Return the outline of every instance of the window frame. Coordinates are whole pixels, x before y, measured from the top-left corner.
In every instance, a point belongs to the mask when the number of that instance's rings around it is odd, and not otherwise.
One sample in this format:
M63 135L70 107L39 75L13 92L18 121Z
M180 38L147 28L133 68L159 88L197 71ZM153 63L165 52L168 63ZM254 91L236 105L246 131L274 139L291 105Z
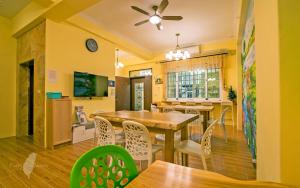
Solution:
M179 72L173 72L176 76L176 84L175 82L176 89L175 98L173 98L169 97L168 91L168 87L169 81L167 80L166 88L167 92L166 93L167 97L166 98L171 101L174 100L182 101L191 100L197 101L198 100L200 101L208 99L211 100L219 100L223 98L222 95L222 72L221 68L215 68L219 70L219 98L208 98L208 70L211 69L215 69L213 68L208 68L206 69L199 69L201 70L205 70L205 98L200 97L184 98L179 98ZM183 72L189 72L187 71L180 71ZM167 79L169 79L168 76ZM194 69L193 71L195 71ZM193 93L193 90L192 91Z

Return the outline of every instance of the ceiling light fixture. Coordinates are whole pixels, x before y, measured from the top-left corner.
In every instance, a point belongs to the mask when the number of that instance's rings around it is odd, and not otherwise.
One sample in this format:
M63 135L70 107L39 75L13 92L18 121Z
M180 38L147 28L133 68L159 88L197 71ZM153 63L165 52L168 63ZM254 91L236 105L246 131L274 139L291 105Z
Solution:
M156 25L160 23L161 21L161 17L155 14L156 15L151 16L149 19L150 23L153 23L151 24Z
M174 51L170 51L167 53L166 53L165 57L166 59L171 61L172 60L176 60L176 61L180 60L184 60L190 58L190 53L187 51L182 50L179 45L178 43L178 39L180 35L178 32L176 35L177 39L177 43L176 47Z
M124 66L124 64L120 62L119 61L119 49L116 49L116 61L115 65L117 69L123 68Z

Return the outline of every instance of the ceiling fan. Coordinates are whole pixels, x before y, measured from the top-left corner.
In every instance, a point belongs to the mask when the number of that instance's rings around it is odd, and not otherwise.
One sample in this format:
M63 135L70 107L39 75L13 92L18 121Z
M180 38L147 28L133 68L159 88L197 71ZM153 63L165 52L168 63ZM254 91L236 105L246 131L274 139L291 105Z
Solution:
M148 16L149 18L140 22L136 23L135 26L138 26L146 23L149 22L154 25L156 25L158 30L162 30L163 28L163 27L161 23L162 20L178 21L183 19L183 17L181 16L163 16L161 15L168 5L169 4L168 0L162 0L162 1L159 6L153 6L152 9L154 10L154 14L151 14L144 10L140 8L135 6L131 6L132 9L141 13Z

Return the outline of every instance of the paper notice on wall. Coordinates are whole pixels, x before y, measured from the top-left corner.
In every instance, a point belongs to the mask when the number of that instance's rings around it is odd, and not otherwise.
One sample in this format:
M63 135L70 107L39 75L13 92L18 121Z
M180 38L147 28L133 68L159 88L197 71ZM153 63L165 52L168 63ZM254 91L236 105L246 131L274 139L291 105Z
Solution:
M57 82L57 72L54 70L48 70L48 83L52 84L56 84Z

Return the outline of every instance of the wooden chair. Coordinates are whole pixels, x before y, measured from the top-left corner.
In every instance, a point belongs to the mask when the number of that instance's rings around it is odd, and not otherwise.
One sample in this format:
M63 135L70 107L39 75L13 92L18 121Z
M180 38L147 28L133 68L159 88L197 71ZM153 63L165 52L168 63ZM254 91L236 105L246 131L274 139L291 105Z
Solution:
M214 127L217 122L217 120L215 120L215 121L211 123L203 135L200 144L195 142L191 140L185 140L180 142L179 144L175 145L175 151L177 154L177 162L178 164L180 160L180 154L184 154L193 155L201 157L204 169L207 170L206 160L205 159L210 156L211 152L211 138L213 130Z
M194 141L200 142L201 138L201 134L196 135L192 135L192 133L191 129L194 127L198 127L200 130L202 127L203 118L200 117L202 116L199 110L193 109L186 109L185 112L185 114L195 114L199 115L199 118L188 124L189 128L189 138Z
M156 134L155 137L155 142L162 143L166 142L165 141L165 135L163 134ZM179 142L181 138L181 131L177 131L175 134L175 139L174 137L175 142ZM183 114L182 112L176 111L171 111L167 113L178 114Z
M163 107L162 111L163 113L167 113L175 110L174 109L173 107Z
M175 105L179 105L182 104L178 101L174 101L170 104Z
M153 159L155 159L155 154L163 149L162 145L158 145L154 144L152 146L150 135L146 127L143 125L139 123L132 121L125 121L121 124L123 124L123 128L125 133L125 149L130 153L134 160L136 160L140 161L140 169L142 169L141 161L146 160L148 161L148 167L151 164Z
M99 117L95 117L94 122L95 126L95 130L94 143L101 146L112 144L124 145L125 140L124 137L124 133L122 129L114 128L110 122L104 118L97 116Z
M186 102L185 105L188 106L195 106L196 104L196 102Z

